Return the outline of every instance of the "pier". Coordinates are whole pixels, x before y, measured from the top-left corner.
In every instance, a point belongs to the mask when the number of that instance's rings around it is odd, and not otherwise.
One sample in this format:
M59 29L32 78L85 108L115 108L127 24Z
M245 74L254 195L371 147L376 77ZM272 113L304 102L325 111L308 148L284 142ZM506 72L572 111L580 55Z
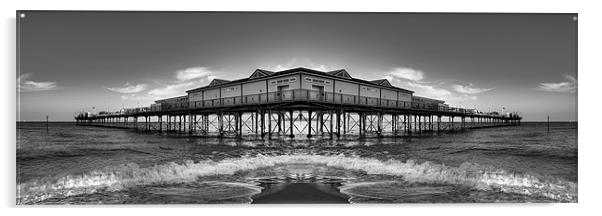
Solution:
M254 136L262 139L303 137L310 138L318 136L336 139L350 135L355 135L361 137L397 137L457 131L480 128L520 125L521 117L515 113L481 112L477 110L451 107L440 100L413 95L413 91L396 87L384 79L369 81L353 78L344 70L325 72L302 68L296 68L278 72L273 72L259 69L247 78L232 81L216 79L206 86L189 90L183 96L159 100L149 106L122 110L116 112L80 113L74 117L77 125L133 129L141 131L169 133L205 137L226 137L241 138L245 136Z

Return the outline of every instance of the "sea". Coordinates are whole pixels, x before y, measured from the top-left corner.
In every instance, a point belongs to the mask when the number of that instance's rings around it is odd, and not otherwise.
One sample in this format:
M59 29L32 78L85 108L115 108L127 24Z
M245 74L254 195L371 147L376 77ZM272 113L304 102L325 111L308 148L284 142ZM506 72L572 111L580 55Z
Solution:
M141 132L128 129L76 126L74 122L17 122L16 179L16 203L22 205L98 204L190 204L361 203L517 203L578 202L578 148L577 122L545 122L524 122L519 126L496 127L395 138L359 138L355 136L344 136L339 139L317 136L310 139L303 137L294 138L276 137L269 141L252 136L241 139L193 137L175 134Z

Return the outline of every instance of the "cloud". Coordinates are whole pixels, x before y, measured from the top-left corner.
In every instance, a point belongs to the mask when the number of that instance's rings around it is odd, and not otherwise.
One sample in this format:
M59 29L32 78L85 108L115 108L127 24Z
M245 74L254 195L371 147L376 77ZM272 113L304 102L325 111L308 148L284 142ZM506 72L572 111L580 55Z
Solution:
M553 83L540 83L537 89L539 90L551 92L570 93L574 93L577 89L577 81L573 76L567 75L566 74L562 76L565 78L565 82Z
M212 80L217 78L216 73L208 68L206 67L191 67L185 69L176 71L176 80L171 81L167 81L163 83L158 83L162 87L155 88L148 91L147 95L155 99L159 99L178 96L185 95L187 90L188 90L206 85Z
M111 91L117 92L119 93L126 94L137 93L143 91L147 88L147 85L145 84L130 85L129 82L125 82L127 83L122 87L114 87L116 88L108 87L103 87Z
M425 84L425 83L406 82L406 86L411 90L415 91L415 94L420 95L427 97L431 97L437 99L442 99L450 96L453 94L452 92L442 88L440 88L434 85Z
M424 77L424 72L420 70L415 69L406 67L396 67L385 73L384 78L402 87L415 92L415 95L438 99L444 99L453 95L453 92L446 89L439 87L445 82L427 82L423 81Z
M219 77L214 75L210 75L205 78L207 79L205 80L210 81L214 79L218 78Z
M394 68L389 72L388 72L386 77L403 79L418 82L416 81L420 81L424 79L424 72L415 69L404 67L396 67L398 68Z
M151 102L155 100L178 96L185 95L187 90L203 86L209 83L213 79L217 78L216 73L207 67L202 67L191 67L175 71L175 79L161 80L154 80L151 89L149 84L142 84L132 85L128 82L122 87L117 87L113 88L109 87L105 87L106 89L123 94L119 97L125 101Z
M297 61L295 57L285 64L279 64L274 66L270 66L264 67L267 69L265 70L276 71L281 71L291 69L299 66L298 65L296 62Z
M30 73L20 75L17 79L17 90L20 92L28 92L47 91L54 90L59 89L59 88L56 83L57 82L42 82L27 80L31 75Z
M401 81L401 86L407 89L414 91L414 96L419 96L431 98L445 101L448 104L455 106L461 106L467 101L474 101L478 99L478 97L474 95L466 94L461 94L455 93L447 89L440 87L442 83L418 83L410 81Z
M190 67L176 72L176 77L178 81L186 81L195 79L204 78L214 73L211 71L206 67Z
M295 68L302 67L314 70L323 71L331 71L334 69L333 68L323 64L319 64L315 63L308 58L306 58L302 61L298 61L297 58L292 58L290 61L285 64L280 64L273 66L268 66L264 67L264 69L272 71L280 71L287 70Z
M320 71L331 71L334 70L330 67L322 64L316 64L313 62L308 58L305 60L309 63L309 67L307 67L307 68Z
M444 99L450 104L463 104L464 102L472 100L473 101L478 99L479 98L475 95L461 94L462 95L454 94Z
M455 85L451 85L452 89L456 91L457 92L465 94L477 94L489 91L495 89L493 88L480 88L476 87L472 84L467 85L463 85L453 84Z
M398 67L385 74L384 78L387 79L395 85L413 91L415 96L419 96L442 100L453 106L460 106L464 107L467 101L474 101L479 98L473 93L487 91L491 89L483 89L477 88L472 85L466 86L460 86L464 88L453 88L453 84L451 89L447 89L448 85L447 84L451 80L427 81L424 80L424 71L408 68Z
M181 83L167 84L162 87L153 89L148 91L148 95L154 98L159 98L172 97L184 95L186 91L192 89L190 88L200 87L204 84L206 84L206 80L197 80L195 81L183 82Z
M147 95L129 94L124 94L126 95L122 95L119 97L123 100L138 101L144 101L148 100L149 101L155 100L157 99Z

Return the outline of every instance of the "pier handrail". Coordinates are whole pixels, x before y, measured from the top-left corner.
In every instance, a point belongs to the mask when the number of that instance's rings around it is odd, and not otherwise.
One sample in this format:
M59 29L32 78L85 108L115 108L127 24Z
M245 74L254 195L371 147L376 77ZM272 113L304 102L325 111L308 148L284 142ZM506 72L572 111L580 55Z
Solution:
M480 115L485 116L503 117L505 115L492 112L486 113L476 111L457 107L439 106L439 104L389 99L385 99L377 97L364 96L304 89L296 89L274 92L270 92L238 96L226 97L215 99L192 101L183 101L183 102L155 105L145 107L131 108L124 109L117 112L112 112L102 111L97 114L86 112L79 113L75 118L99 117L121 115L134 115L154 112L159 111L175 111L208 108L215 108L241 106L275 103L301 101L312 101L332 104L337 105L354 105L369 106L385 108L392 108L407 109L421 111L435 111L460 114ZM509 117L520 117L515 113L511 113Z

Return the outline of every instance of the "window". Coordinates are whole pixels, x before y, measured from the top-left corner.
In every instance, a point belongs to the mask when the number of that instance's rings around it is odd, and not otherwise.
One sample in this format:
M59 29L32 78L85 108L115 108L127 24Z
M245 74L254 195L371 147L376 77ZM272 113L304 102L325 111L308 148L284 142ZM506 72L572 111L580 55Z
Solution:
M331 85L332 82L329 80L325 80L314 78L306 77L305 80L307 82L326 85Z
M225 88L225 91L228 92L236 91L238 88L239 87L231 87L229 88Z
M376 88L364 87L363 89L369 92L377 92L377 89Z
M280 84L288 83L291 83L296 81L296 78L295 77L283 79L273 81L269 82L273 85Z

